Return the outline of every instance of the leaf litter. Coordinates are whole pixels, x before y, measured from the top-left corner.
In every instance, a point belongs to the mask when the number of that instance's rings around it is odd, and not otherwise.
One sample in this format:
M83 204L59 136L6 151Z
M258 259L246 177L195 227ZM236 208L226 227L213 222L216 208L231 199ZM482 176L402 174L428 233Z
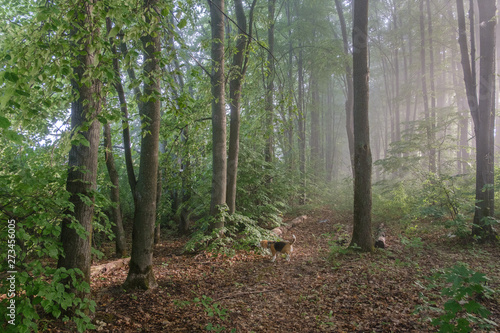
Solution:
M347 250L345 241L351 233L352 216L324 209L316 212L303 223L296 225L282 237L290 240L293 232L297 237L291 261L287 262L283 256L272 263L269 254L259 252L257 248L251 251L238 251L232 256L202 252L195 255L183 254L183 246L187 239L169 238L156 245L154 256L154 272L159 286L153 290L125 292L121 286L127 275L127 266L105 274L94 276L91 283L92 295L97 304L93 322L99 332L366 332L436 332L436 327L431 326L425 312L416 313L415 309L425 301L418 295L429 293L422 286L435 269L449 267L459 260L480 271L488 269L485 273L490 277L490 288L498 290L500 283L499 250L494 246L483 246L479 249L451 243L436 232L425 233L419 246L410 246L402 244L399 230L389 228L387 238L388 248L368 254ZM500 325L499 293L485 304L492 313L489 319ZM61 321L49 321L46 332L70 332ZM437 297L440 291L434 291L434 298L438 304L445 302Z

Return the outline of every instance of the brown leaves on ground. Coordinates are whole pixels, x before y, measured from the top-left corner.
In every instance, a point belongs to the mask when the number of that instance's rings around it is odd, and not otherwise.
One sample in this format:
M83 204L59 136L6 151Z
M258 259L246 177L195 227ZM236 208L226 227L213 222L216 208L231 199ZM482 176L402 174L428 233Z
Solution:
M421 243L401 245L399 236L388 228L387 240L388 248L369 255L346 250L337 245L350 236L351 216L324 210L315 214L283 235L283 239L290 239L293 232L297 237L291 262L280 256L275 263L270 262L270 256L254 252L239 252L233 257L205 253L194 255L182 255L183 241L176 239L165 240L155 248L154 270L159 287L149 291L124 292L121 287L128 270L123 268L93 278L92 290L97 306L94 322L100 332L204 332L210 330L217 332L346 332L416 332L437 331L419 314L414 313L417 305L422 303L418 293L426 291L418 285L417 280L426 284L424 277L431 274L432 269L451 266L457 261L468 262L473 269L492 268L486 273L491 279L492 287L498 289L500 276L498 248L485 249L475 252L452 246L430 231ZM500 324L500 312L497 298L488 306L493 313L491 319ZM65 331L56 323L52 323L53 331ZM336 251L330 252L333 243Z

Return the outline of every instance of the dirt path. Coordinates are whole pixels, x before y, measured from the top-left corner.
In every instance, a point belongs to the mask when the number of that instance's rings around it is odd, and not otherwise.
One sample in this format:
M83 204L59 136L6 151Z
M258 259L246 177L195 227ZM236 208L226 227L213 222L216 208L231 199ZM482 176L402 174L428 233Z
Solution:
M371 254L350 253L331 257L329 244L350 234L351 217L323 210L287 232L282 238L291 239L293 233L297 238L291 262L282 257L274 263L270 262L270 256L252 252L239 252L232 258L221 256L213 257L206 254L191 256L181 254L184 241L166 240L155 249L155 273L160 287L152 291L144 292L124 293L120 286L126 277L127 269L121 269L106 275L96 277L92 282L93 296L97 303L95 322L101 332L205 332L209 328L216 332L275 332L418 332L435 331L413 313L417 304L422 303L417 294L422 290L415 282L432 269L441 265L435 248L419 251L418 255L404 250L396 237L388 236L389 250Z

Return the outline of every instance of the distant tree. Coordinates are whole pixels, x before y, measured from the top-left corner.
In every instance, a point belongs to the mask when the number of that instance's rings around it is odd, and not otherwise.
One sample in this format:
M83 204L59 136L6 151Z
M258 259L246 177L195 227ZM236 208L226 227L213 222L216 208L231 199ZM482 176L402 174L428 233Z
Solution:
M159 63L160 47L160 32L157 28L158 18L155 18L157 11L156 6L159 0L144 0L143 6L146 24L153 29L141 38L144 51L144 72L143 105L140 110L142 130L141 137L140 166L135 191L135 208L132 239L132 250L128 275L124 285L125 289L146 289L153 288L157 285L153 271L153 256L154 234L156 215L156 206L157 186L160 116L161 105L160 100L161 90L159 76L161 72Z
M426 48L425 43L426 39L425 34L425 14L423 5L425 4L421 0L419 3L420 20L419 18L420 26L420 35L421 41L420 48L421 74L422 93L423 99L424 113L426 122L427 148L429 152L429 172L435 173L436 169L435 160L435 155L433 155L432 143L432 130L430 125L431 119L430 111L429 106L429 96L427 87L426 60L425 54Z
M368 0L354 0L353 27L352 37L353 43L353 91L354 101L353 110L354 132L354 222L352 239L350 246L356 245L364 251L373 251L374 247L371 219L372 201L371 183L372 163L370 145L368 113L369 87L368 48Z
M479 96L476 91L475 79L476 75L473 64L475 59L469 56L468 51L463 0L457 0L457 6L459 34L459 41L464 79L468 102L474 125L474 131L476 138L476 200L472 231L473 235L478 237L482 240L494 239L495 234L492 225L494 213L494 118L495 74L495 49L496 5L495 0L486 0L478 1L480 28L479 36L480 40L480 51ZM470 48L474 48L473 42Z
M96 119L101 110L100 81L92 77L91 70L95 63L97 55L95 43L99 33L99 25L94 10L94 5L98 0L91 1L80 1L75 4L75 9L71 36L78 36L79 40L75 42L73 76L71 80L72 90L74 99L71 103L71 116L72 146L69 153L66 189L70 194L70 201L74 206L73 211L67 211L61 227L61 240L63 251L58 260L58 267L63 267L67 269L77 268L83 272L83 280L90 284L92 221L94 213L94 193L96 186L99 138L100 134L100 122Z
M268 53L267 60L268 66L266 88L266 120L265 128L266 130L265 161L269 163L273 161L274 153L274 86L274 78L275 74L274 61L275 27L275 12L276 0L268 0Z
M345 103L346 123L346 130L348 141L348 145L350 157L352 171L354 175L354 154L353 113L353 82L351 65L349 60L347 60L349 55L349 43L347 35L347 30L344 16L343 12L343 8L340 0L335 0L336 9L340 24L342 36L343 44L343 50L346 57L347 58L344 65L345 67L345 71L346 99Z
M212 142L213 146L212 157L212 188L210 210L210 215L214 217L216 221L212 228L220 228L224 226L224 220L218 216L220 208L226 204L227 164L226 141L226 124L225 101L224 52L224 0L209 0L212 37L211 51L212 65L211 81L212 101Z

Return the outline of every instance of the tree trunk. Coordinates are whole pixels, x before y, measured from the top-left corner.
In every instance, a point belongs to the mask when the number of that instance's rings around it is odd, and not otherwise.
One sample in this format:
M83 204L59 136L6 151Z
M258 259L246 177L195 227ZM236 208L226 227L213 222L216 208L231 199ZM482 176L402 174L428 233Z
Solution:
M372 232L371 213L372 205L371 184L372 162L370 147L368 110L369 90L368 49L368 0L354 0L353 27L352 39L353 41L353 92L354 100L353 109L354 131L354 167L354 222L352 239L350 246L359 246L361 250L369 252L374 250L374 244Z
M158 168L157 177L156 203L156 208L160 207L161 204L163 183L162 181L163 173L159 166ZM161 240L161 227L160 222L162 221L157 221L155 217L154 239L154 245L158 244Z
M212 137L213 149L212 156L213 160L212 171L212 188L210 210L210 215L215 218L215 224L211 227L216 228L222 228L224 225L224 221L220 216L219 211L221 207L226 204L227 166L226 143L226 127L224 73L224 0L212 0L210 3L210 10L212 37L211 53L212 63L211 85L212 89Z
M430 139L429 162L431 172L437 172L436 159L436 150L435 146L436 134L436 97L434 71L434 58L433 43L432 20L430 2L431 1L427 0L426 3L428 25L429 43L429 70L430 92L430 98L431 102L430 109L430 114L429 118L430 124L426 125L430 128Z
M477 121L475 125L476 143L476 199L475 212L472 230L473 236L479 237L482 241L495 239L495 234L491 224L494 217L494 132L495 106L494 98L495 94L495 54L496 0L483 0L478 2L480 26L480 69L479 94L478 98L479 102Z
M298 70L298 103L297 101L298 117L297 121L298 123L298 136L299 158L299 168L301 180L301 187L299 195L299 204L305 204L306 198L306 162L305 149L306 145L305 128L305 120L303 96L303 52L300 43L299 45Z
M226 200L228 205L229 213L233 214L236 209L237 172L238 168L239 142L240 118L241 95L244 72L243 66L246 52L247 38L247 24L243 6L242 0L235 0L235 10L237 21L239 27L235 53L234 52L231 71L230 84L230 107L231 111L229 143L227 169L227 187Z
M400 80L399 57L399 51L401 40L398 32L397 39L397 43L394 52L394 72L395 78L394 82L395 86L394 91L394 141L398 142L401 140L400 107ZM399 28L398 26L397 10L395 5L393 15L393 21L394 28L397 32Z
M494 127L495 59L495 31L496 21L495 17L496 9L495 0L484 0L479 3L480 31L480 79L479 98L476 92L475 81L476 74L471 65L474 59L468 56L463 0L457 0L457 6L459 34L459 41L464 79L468 102L474 124L474 131L476 138L476 201L472 232L473 236L479 237L482 241L494 239L494 231L491 224L491 219L494 215L494 149L493 145Z
M424 18L425 20L423 5L423 1L419 1L420 19L420 36L421 40L420 49L420 54L421 66L420 70L422 90L424 113L426 122L427 149L429 153L428 168L429 172L435 173L435 160L433 160L432 149L433 142L432 141L432 130L430 124L431 120L429 106L426 73L425 44L425 27Z
M158 55L161 51L160 42L160 30L153 26L154 34L149 33L141 38L144 50L144 89L143 96L147 97L143 103L141 115L141 141L140 164L136 190L136 203L132 239L132 249L129 272L124 285L125 289L147 289L156 287L157 285L153 271L153 255L154 233L156 217L156 199L157 189L160 112L161 107L160 98L161 93L159 76L160 70ZM151 17L156 14L155 7L158 0L144 0L144 15L148 24L152 21Z
M114 160L111 136L111 131L109 123L104 125L104 136L105 156L106 164L111 183L112 183L111 192L111 201L114 205L112 208L112 219L114 223L113 229L115 236L115 241L116 257L119 258L125 257L127 254L125 234L123 227L122 216L120 204L119 177L116 169Z
M58 260L58 268L79 269L83 272L82 280L90 284L91 243L92 233L92 220L94 212L94 193L96 186L100 122L96 119L101 110L100 82L90 76L90 70L94 65L96 54L93 43L99 32L98 24L94 23L93 10L94 1L80 1L75 7L74 27L71 32L72 35L83 35L78 44L73 44L75 57L74 76L71 80L73 95L75 99L71 104L71 112L72 146L69 153L66 189L70 194L70 201L74 206L74 210L66 212L61 228L61 239L63 251ZM79 297L89 297L85 291L77 292ZM68 287L72 292L76 292L72 285Z
M354 176L354 150L353 107L353 82L351 66L349 61L345 61L345 68L346 100L345 104L346 120L346 128L352 171ZM344 53L348 58L349 54L349 45L348 41L346 25L343 13L342 5L340 0L335 0L335 3L340 23L343 40L343 45Z
M121 80L121 76L119 63L117 50L112 39L110 40L111 48L113 55L113 68L115 75L113 86L114 86L118 96L122 115L122 133L123 139L125 160L128 180L128 181L135 202L135 192L136 180L133 163L131 149L129 118L127 103L123 86ZM106 23L108 34L112 28L112 22L110 18L106 18ZM122 43L122 56L125 56L127 51L124 43ZM129 78L135 77L135 74Z
M274 87L274 46L275 6L276 0L268 0L268 55L267 59L268 63L268 68L266 90L266 124L265 126L266 130L265 161L269 163L273 162L274 152Z
M293 58L294 54L293 49L292 30L292 26L291 3L287 1L286 10L287 17L288 37L288 99L289 97L288 106L288 119L286 127L287 141L286 151L285 155L289 170L292 172L295 170L295 157L293 139L294 141L294 118L293 116L294 112L292 100L294 86L293 73Z
M320 172L320 128L320 105L319 88L317 76L314 69L312 69L310 87L311 93L310 126L310 162L311 175L315 182L316 181L316 177Z

